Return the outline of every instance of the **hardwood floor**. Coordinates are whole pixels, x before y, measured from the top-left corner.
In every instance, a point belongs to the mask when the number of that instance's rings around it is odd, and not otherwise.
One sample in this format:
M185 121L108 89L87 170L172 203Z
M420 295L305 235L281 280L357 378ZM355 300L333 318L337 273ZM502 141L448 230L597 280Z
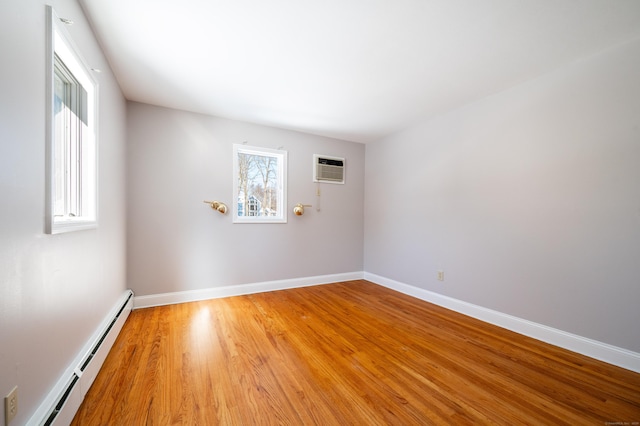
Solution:
M609 422L640 422L640 374L610 365L533 340L362 280L341 283L137 310L131 314L97 378L75 418L72 425L255 425L311 425L536 424L603 425Z

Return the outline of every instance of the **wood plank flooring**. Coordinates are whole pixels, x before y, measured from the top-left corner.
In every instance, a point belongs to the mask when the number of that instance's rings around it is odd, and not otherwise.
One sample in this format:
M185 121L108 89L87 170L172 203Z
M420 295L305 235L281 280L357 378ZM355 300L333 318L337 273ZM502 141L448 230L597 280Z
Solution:
M470 318L362 280L334 284L136 310L130 316L74 420L73 425L355 425L496 424L603 425L616 422L640 422L640 374L584 357Z

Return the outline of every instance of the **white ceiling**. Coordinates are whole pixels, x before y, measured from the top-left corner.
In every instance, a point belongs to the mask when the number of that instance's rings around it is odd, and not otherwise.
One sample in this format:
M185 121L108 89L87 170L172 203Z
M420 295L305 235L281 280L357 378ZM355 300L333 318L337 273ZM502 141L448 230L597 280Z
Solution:
M366 143L400 130L417 121L460 106L519 83L577 59L640 35L640 0L227 0L81 0L126 98L130 100Z

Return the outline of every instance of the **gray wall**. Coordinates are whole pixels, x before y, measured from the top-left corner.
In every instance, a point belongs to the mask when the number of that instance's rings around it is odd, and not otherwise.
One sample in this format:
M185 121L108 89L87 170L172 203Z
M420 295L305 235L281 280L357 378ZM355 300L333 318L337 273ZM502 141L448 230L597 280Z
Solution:
M0 396L6 395L15 384L19 386L19 414L12 424L19 425L27 421L94 332L125 290L125 229L124 142L126 135L126 104L77 3L72 0L58 0L53 3L58 14L76 22L68 29L87 62L104 71L96 76L100 89L99 162L100 204L98 229L51 236L44 234L45 190L45 1L3 0L0 4L0 56L2 60L0 84L0 209ZM0 404L0 418L4 419L4 405Z
M640 40L635 40L429 121L367 146L366 157L365 230L365 271L613 345L639 352L640 286ZM445 270L445 282L436 281L436 270ZM391 208L378 208L382 198Z
M138 296L339 273L363 271L363 251L364 145L316 136L136 103L128 103L128 283ZM248 145L275 149L281 147L288 152L288 224L233 224L230 210L224 217L201 201L216 199L232 207L232 151L234 143L240 144L246 141ZM346 181L345 185L321 184L321 211L317 213L316 185L312 181L312 157L314 153L346 158ZM297 202L315 205L299 218L290 212Z

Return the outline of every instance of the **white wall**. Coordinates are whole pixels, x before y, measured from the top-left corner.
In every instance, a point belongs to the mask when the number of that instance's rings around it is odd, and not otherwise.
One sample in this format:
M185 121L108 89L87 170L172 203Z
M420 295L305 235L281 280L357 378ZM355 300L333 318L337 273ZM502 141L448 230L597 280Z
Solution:
M18 384L19 414L12 424L25 424L125 290L125 243L124 142L126 135L126 103L75 0L60 0L51 2L58 14L75 22L69 31L90 65L102 69L104 73L96 75L100 92L99 176L100 182L99 229L52 236L44 234L45 188L45 1L3 0L0 4L0 56L2 60L0 71L0 245L0 396L4 396ZM4 419L4 406L0 403L0 418Z
M362 271L363 255L364 145L262 126L136 103L128 103L128 283L138 296L220 287L241 284ZM203 200L219 199L232 208L232 147L245 141L250 145L275 149L281 147L288 152L288 224L233 224L231 211L224 216L212 210ZM317 213L316 185L312 181L312 157L314 153L346 158L346 185L325 184L321 185L321 211ZM304 216L298 217L290 212L297 202L315 205L306 209Z
M439 117L372 144L366 149L365 240L365 271L632 351L639 352L640 290L640 40L635 40ZM378 200L385 199L393 208L377 209ZM445 270L445 282L436 281L436 270Z

